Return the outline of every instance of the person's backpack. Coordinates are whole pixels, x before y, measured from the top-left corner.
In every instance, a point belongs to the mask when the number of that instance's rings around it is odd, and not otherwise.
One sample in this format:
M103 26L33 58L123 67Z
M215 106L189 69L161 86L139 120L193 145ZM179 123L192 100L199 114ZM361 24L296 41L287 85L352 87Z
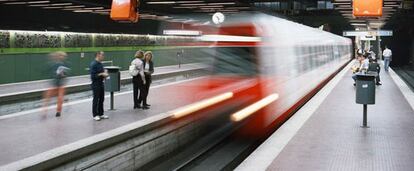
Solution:
M132 62L131 65L129 67L129 72L131 76L137 76L139 72L136 68L136 67Z

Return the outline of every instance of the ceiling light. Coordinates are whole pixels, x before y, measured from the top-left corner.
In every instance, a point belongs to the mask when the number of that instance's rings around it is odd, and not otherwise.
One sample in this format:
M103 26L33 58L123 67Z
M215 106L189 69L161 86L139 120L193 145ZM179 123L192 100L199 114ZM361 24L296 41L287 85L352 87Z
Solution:
M9 3L5 3L3 4L10 5L16 5L25 4L28 2L7 2Z
M87 8L83 8L86 10L97 10L104 9L104 7L91 7Z
M66 6L63 8L82 8L86 6L83 5L77 5L73 6Z
M44 9L61 9L63 7L58 7L54 6L56 7L48 6L50 7L41 7Z
M61 6L74 5L71 3L58 3L54 4L51 4L51 6Z
M176 1L176 3L200 3L205 1Z
M176 6L172 8L181 9L191 9L196 8L198 7L190 6Z
M37 4L44 3L48 3L51 1L31 1L27 3L30 4Z
M197 6L208 5L205 3L198 3L194 4L179 4L182 6Z
M29 5L27 6L36 7L43 7L50 6L50 4L35 4L33 5Z
M358 26L365 26L367 24L365 23L351 23L351 25Z
M198 6L201 8L221 8L225 7L221 5L218 5L214 6Z
M208 3L208 5L233 5L237 3L234 2L224 2L220 3Z
M145 2L148 4L174 4L177 2L173 1L158 1L154 2Z
M76 10L72 12L80 13L91 12L94 12L91 10Z

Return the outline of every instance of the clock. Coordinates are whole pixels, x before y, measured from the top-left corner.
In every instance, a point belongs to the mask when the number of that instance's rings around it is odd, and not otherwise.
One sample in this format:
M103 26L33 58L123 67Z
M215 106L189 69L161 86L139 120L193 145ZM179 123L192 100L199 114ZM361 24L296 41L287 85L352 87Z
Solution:
M213 23L218 24L223 23L225 19L225 18L224 14L220 12L216 12L212 17L212 19Z

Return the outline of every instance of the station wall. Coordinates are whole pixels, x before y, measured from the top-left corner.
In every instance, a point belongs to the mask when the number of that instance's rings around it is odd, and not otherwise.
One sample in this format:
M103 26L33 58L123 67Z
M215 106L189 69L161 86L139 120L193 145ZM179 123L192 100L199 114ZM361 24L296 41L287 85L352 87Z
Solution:
M183 37L172 37L148 35L107 34L91 33L48 32L26 31L0 31L0 84L48 79L50 75L48 69L49 64L48 53L56 51L63 51L68 53L67 63L71 69L70 76L75 76L88 74L87 69L90 63L94 58L97 51L105 51L105 61L112 61L113 65L121 67L121 70L127 70L134 55L137 50L149 50L153 51L154 57L153 59L156 67L160 66L173 65L178 64L177 53L180 50L166 45L170 39L174 41L184 39ZM193 57L181 59L181 63L189 63L194 62Z

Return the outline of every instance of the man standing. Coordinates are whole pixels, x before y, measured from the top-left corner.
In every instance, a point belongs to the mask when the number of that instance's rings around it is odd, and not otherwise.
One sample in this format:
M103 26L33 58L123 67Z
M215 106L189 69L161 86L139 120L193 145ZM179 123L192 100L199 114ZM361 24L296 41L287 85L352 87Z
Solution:
M392 51L390 49L389 50L387 46L385 46L385 50L383 52L384 63L384 67L385 71L389 72L388 71L389 65L392 60Z
M103 105L104 99L104 79L109 76L107 72L104 68L102 63L101 63L104 59L104 51L100 51L96 53L95 60L91 62L90 67L90 75L92 83L91 86L93 93L93 107L92 105L93 118L95 121L99 121L102 119L106 119L110 118L106 115L104 115Z

